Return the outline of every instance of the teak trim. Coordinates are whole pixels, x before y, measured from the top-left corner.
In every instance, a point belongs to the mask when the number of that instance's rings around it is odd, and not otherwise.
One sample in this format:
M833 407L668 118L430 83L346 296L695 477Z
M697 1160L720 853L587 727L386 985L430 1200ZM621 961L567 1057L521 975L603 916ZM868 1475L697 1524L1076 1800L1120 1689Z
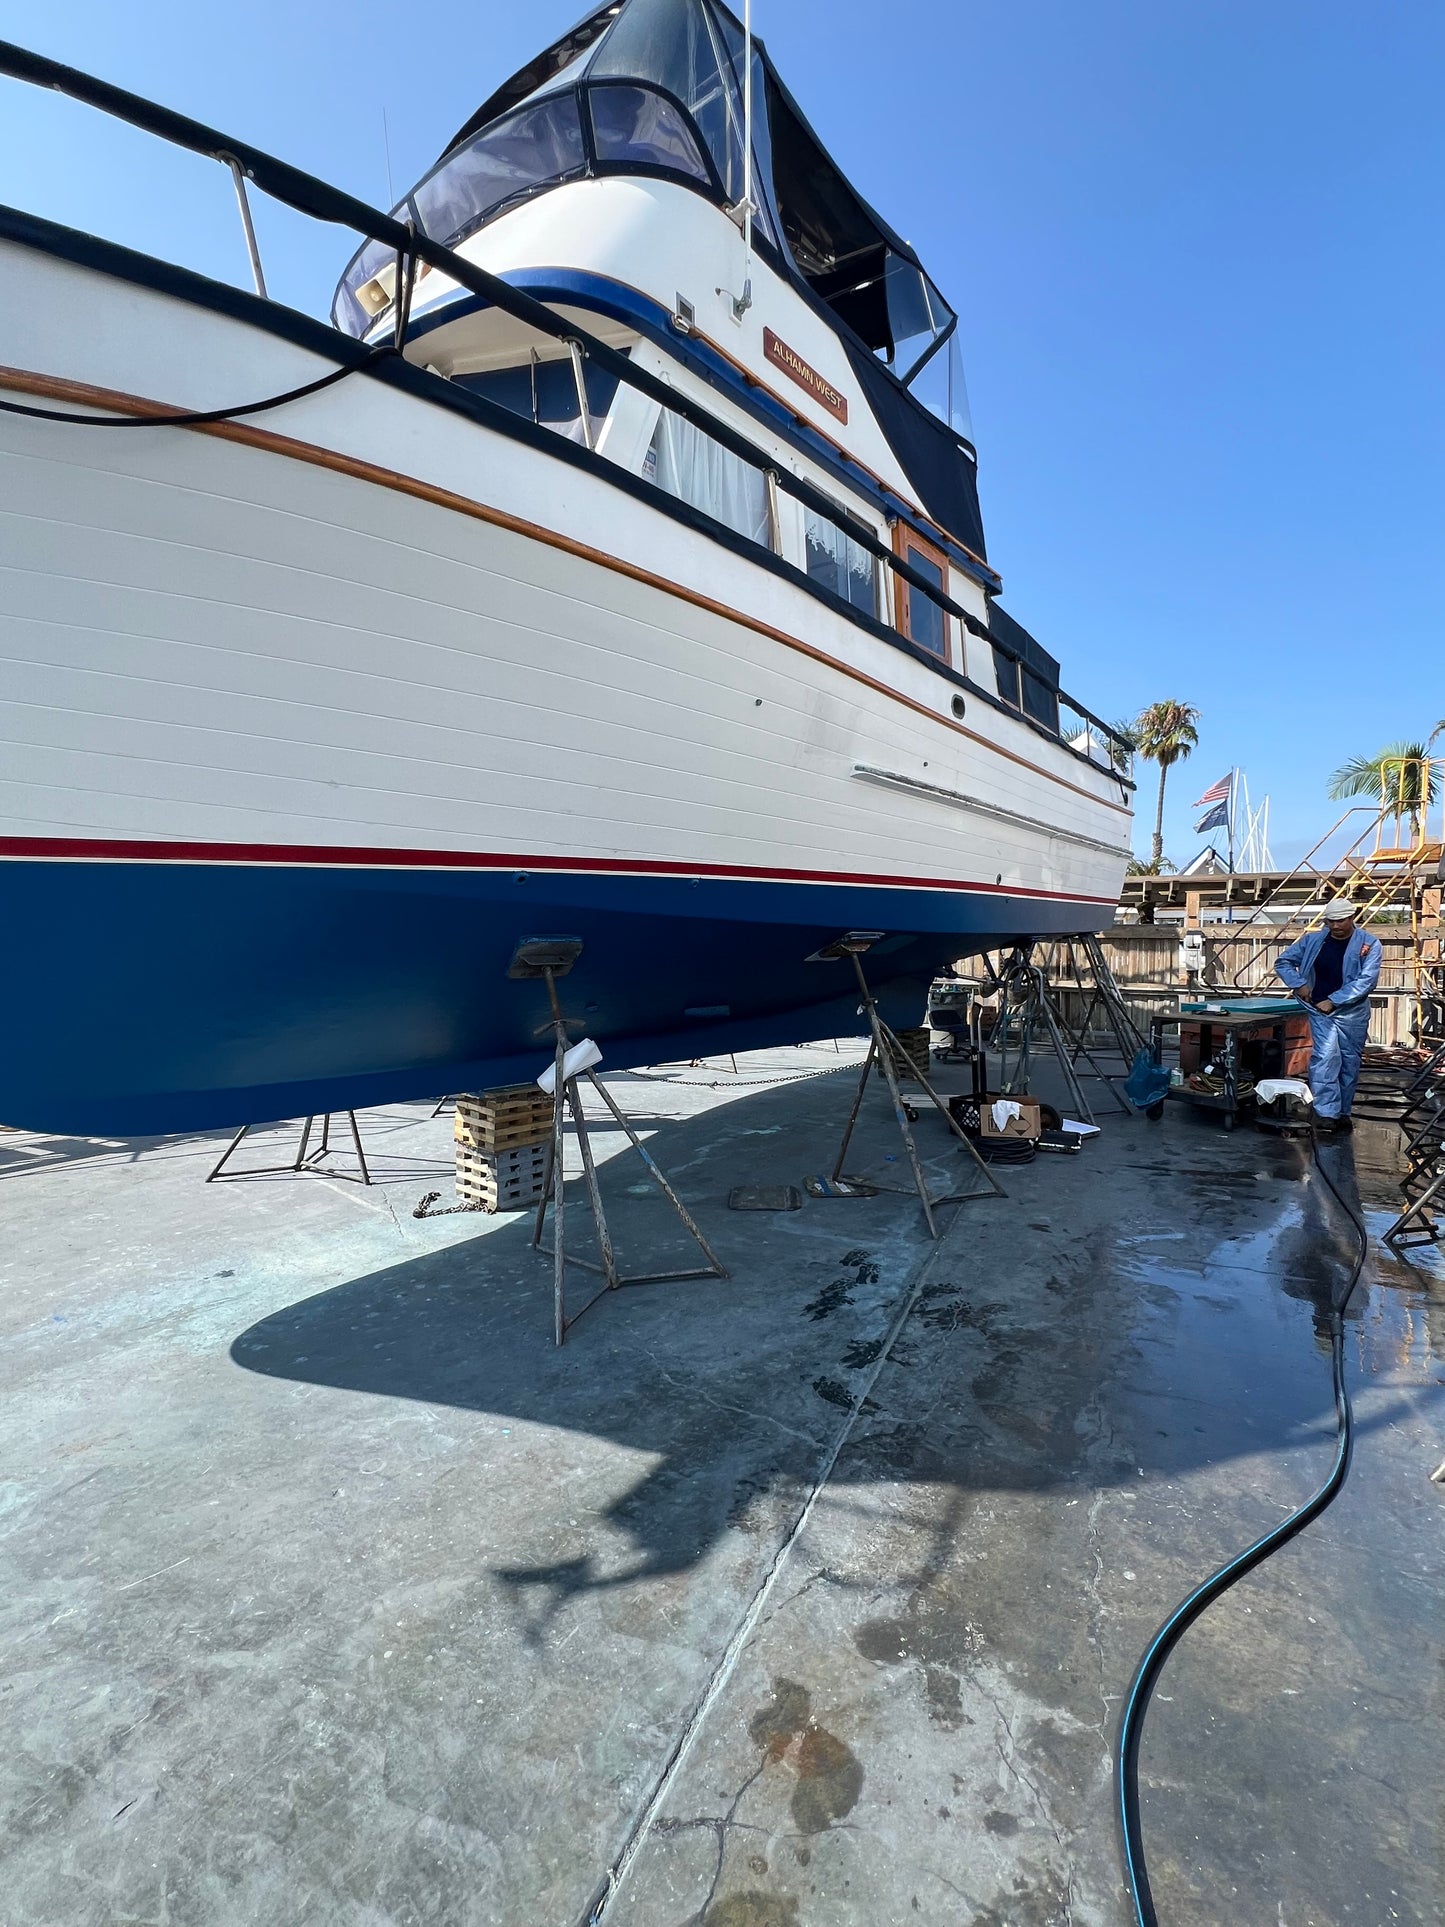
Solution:
M894 527L894 548L901 561L916 566L915 557L937 568L940 572L939 589L944 594L949 594L949 558L939 547L906 524L899 522ZM948 611L938 608L942 624L943 646L941 651L933 651L931 646L912 633L911 614L914 585L901 578L894 583L897 614L896 627L904 637L948 664L952 665L951 631L954 625Z

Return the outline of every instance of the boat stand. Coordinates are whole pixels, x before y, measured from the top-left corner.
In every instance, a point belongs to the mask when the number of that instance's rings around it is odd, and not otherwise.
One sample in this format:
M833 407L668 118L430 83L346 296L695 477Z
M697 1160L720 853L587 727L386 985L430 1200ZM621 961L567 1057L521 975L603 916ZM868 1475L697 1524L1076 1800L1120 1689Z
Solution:
M850 932L808 958L810 962L836 961L848 956L853 966L870 1029L870 1042L839 1151L830 1178L834 1185L843 1180L843 1165L857 1122L870 1073L877 1066L885 1077L929 1233L935 1241L941 1236L933 1211L944 1202L963 1202L988 1195L1008 1195L922 1071L914 1066L911 1072L954 1136L958 1138L984 1180L986 1188L931 1197L911 1128L910 1108L903 1098L898 1080L897 1064L908 1059L894 1032L881 1015L862 966L862 957L884 934L877 932ZM900 1187L878 1185L873 1188L898 1191Z
M248 1133L259 1126L247 1123L239 1129L204 1181L210 1183L223 1177L230 1179L296 1174L304 1171L317 1172L321 1161L331 1155L330 1128L332 1113L323 1115L319 1144L314 1148L309 1148L315 1115L305 1118L295 1159L289 1164L225 1171L224 1167ZM348 1120L362 1185L371 1186L371 1180L354 1111L349 1110L341 1114ZM358 1181L344 1173L333 1172L326 1175L347 1177L347 1181Z
M1085 969L1089 974L1088 1000L1076 1023L1066 1026L1079 1044L1093 1032L1097 1018L1102 1018L1123 1067L1123 1075L1127 1075L1141 1050L1148 1050L1148 1044L1120 990L1096 932L1087 932L1061 939L1069 968L1081 992L1085 987ZM1108 1044L1100 1045L1100 1055L1108 1055Z
M1027 1092L1031 1075L1032 1042L1036 1032L1046 1036L1054 1051L1071 1101L1083 1121L1097 1125L1097 1118L1082 1085L1078 1062L1082 1056L1122 1112L1129 1115L1133 1109L1119 1088L1119 1080L1107 1074L1085 1042L1083 1026L1071 1027L1058 1004L1048 970L1033 959L1034 943L1018 944L995 972L987 955L982 961L991 978L990 991L999 997L999 1008L990 1043L999 1055L999 1091ZM1100 990L1096 977L1096 994L1102 995L1126 1073L1129 1066L1128 1033L1120 1028L1121 1021L1133 1028L1126 1012L1112 1010L1106 990ZM1016 1055L1011 1069L1009 1063L1011 1035Z
M557 979L568 974L583 948L581 938L524 939L517 947L507 973L512 980L545 980L550 1010L549 1022L541 1028L553 1031L555 1050L552 1129L541 1201L537 1209L531 1244L553 1258L555 1344L561 1347L570 1328L608 1292L634 1285L729 1277L692 1217L610 1093L589 1067L567 1076L564 1065L569 1048L567 1025L556 990ZM603 1205L579 1084L584 1076L643 1162L649 1174L707 1260L705 1267L626 1275L620 1272ZM566 1243L564 1151L566 1114L570 1110L581 1156L588 1200L601 1262L570 1252ZM566 1294L568 1265L594 1273L605 1282L576 1311L568 1312ZM549 1203L555 1214L550 1252L542 1243Z
M1445 1237L1445 1062L1438 1050L1424 1067L1423 1079L1417 1078L1410 1087L1411 1098L1402 1115L1403 1153L1407 1173L1400 1180L1400 1188L1407 1206L1383 1235L1385 1241L1397 1249L1440 1243Z

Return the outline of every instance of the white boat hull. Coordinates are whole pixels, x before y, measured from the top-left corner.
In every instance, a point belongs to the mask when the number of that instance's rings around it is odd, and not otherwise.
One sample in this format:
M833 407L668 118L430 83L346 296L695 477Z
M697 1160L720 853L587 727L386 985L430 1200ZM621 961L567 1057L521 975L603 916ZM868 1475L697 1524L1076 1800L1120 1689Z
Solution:
M1116 781L1010 715L973 701L960 724L947 681L820 603L801 582L745 561L609 480L363 374L276 413L210 430L83 428L0 415L1 885L11 1025L20 1024L0 1075L0 1116L43 1128L146 1132L288 1115L495 1081L531 1064L536 998L504 976L513 943L535 933L583 935L574 999L613 1063L826 1034L854 1009L849 979L803 957L840 928L885 930L874 971L914 999L935 968L990 941L1106 923L1121 880L1130 823ZM239 317L0 242L4 395L46 406L208 408L289 388L326 370L318 355Z

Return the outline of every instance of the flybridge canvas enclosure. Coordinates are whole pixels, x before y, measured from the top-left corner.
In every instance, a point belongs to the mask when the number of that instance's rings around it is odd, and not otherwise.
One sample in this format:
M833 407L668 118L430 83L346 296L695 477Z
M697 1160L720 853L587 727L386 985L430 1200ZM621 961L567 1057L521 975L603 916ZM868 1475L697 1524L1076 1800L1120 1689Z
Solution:
M930 516L982 559L987 559L974 462L963 455L955 434L890 375L879 360L845 336L844 343L849 359L889 443Z
M450 142L437 164L394 211L443 245L455 245L521 200L586 174L650 174L673 178L734 211L745 193L742 27L718 0L618 0L590 14L497 90ZM756 40L753 44L753 233L760 252L838 328L891 444L929 514L981 557L984 545L955 313L928 277L912 248L873 211L836 167ZM394 258L374 243L356 255L337 291L332 317L346 332L363 336L387 314L394 289Z

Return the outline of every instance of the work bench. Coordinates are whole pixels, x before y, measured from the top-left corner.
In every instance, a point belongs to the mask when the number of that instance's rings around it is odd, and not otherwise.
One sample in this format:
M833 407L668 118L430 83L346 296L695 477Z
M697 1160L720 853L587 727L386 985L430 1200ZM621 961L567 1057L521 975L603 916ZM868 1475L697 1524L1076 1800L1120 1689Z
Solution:
M1219 1114L1223 1129L1232 1130L1242 1109L1254 1106L1253 1088L1262 1078L1303 1077L1308 1069L1312 1045L1307 1011L1295 998L1245 998L1182 1003L1177 1013L1156 1013L1151 1020L1151 1049L1155 1065L1162 1065L1165 1027L1179 1027L1179 1068L1187 1082L1171 1087L1167 1096ZM1186 1079L1213 1064L1223 1088L1218 1092L1189 1087ZM1163 1113L1163 1100L1149 1109L1148 1116L1157 1120Z

